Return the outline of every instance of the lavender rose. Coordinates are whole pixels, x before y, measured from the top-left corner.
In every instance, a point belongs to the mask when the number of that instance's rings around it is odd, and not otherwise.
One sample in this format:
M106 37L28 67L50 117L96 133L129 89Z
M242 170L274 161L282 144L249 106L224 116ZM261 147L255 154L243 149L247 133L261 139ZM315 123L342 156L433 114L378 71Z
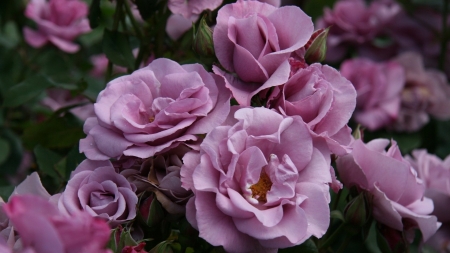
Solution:
M134 219L136 215L136 206L138 199L135 193L136 187L128 182L125 177L117 173L112 165L110 161L100 161L84 160L76 169L72 174L64 192L53 197L58 204L59 209L68 213L72 213L84 210L92 216L102 218L108 221L113 227L124 222Z
M290 66L287 60L292 52L304 46L312 36L313 26L311 19L300 8L293 6L288 6L277 8L269 4L253 1L240 1L236 3L226 5L220 9L217 18L217 23L213 33L213 38L216 55L220 63L227 71L236 73L237 77L223 71L216 67L213 68L216 73L225 77L227 87L231 90L235 99L242 105L250 105L251 97L264 89L285 83L289 79Z
M213 245L217 246L222 245L228 252L276 252L278 248L288 247L300 244L313 235L319 238L325 233L329 225L330 212L328 205L330 198L328 185L331 181L330 168L330 153L323 139L313 139L307 126L299 116L287 117L266 108L243 108L234 113L234 124L217 127L207 135L200 147L200 151L193 151L186 154L183 159L184 165L181 170L183 187L192 190L195 195L187 204L186 216L189 222L200 231L200 236Z
M443 160L436 156L431 154L428 154L426 150L414 150L412 153L413 157L407 156L406 158L417 172L419 176L423 181L426 188L425 195L433 200L434 204L434 209L433 214L437 216L439 221L444 222L450 222L450 216L448 212L450 208L450 156Z
M425 186L409 163L403 158L396 143L393 141L388 151L384 151L385 147L389 144L389 141L384 139L377 139L365 144L359 139L352 144L353 149L352 153L338 158L337 167L341 180L347 188L355 186L361 191L365 191L373 195L373 216L379 222L398 231L402 231L411 226L418 227L422 233L424 242L436 232L440 225L435 216L429 215L433 210L433 203L431 199L424 197L425 190Z
M3 205L3 209L11 221L15 229L21 238L22 246L13 252L31 253L111 253L111 251L104 248L109 239L110 229L106 223L100 219L96 219L84 212L76 212L69 216L62 213L54 205L43 198L31 195L17 195L12 197L8 203ZM9 247L2 246L0 241L0 250L5 250ZM12 248L9 248L9 252L13 253Z
M352 84L333 68L325 65L317 64L313 64L308 67L299 69L281 88L275 87L273 94L274 98L269 102L269 106L282 112L290 116L299 115L305 121L312 131L327 138L327 141L332 149L333 153L341 155L347 153L345 146L348 146L352 140L351 130L346 126L355 108L356 102L356 92Z
M429 114L439 119L444 120L450 119L450 87L447 81L445 74L437 70L425 69L422 57L416 53L408 52L398 56L395 60L404 68L406 77L404 88L401 95L401 106L398 119L393 123L392 128L398 131L407 131L409 132L416 131L429 122Z
M184 142L198 140L197 134L205 134L224 121L230 107L229 101L231 96L225 87L221 78L216 75L209 73L199 64L180 65L173 61L166 59L156 59L148 66L136 71L132 74L118 78L110 82L105 89L100 93L94 106L97 118L88 118L83 129L88 136L80 141L80 151L85 153L88 158L94 160L106 160L110 158L119 158L123 155L144 158L150 157L158 153L175 147Z
M317 20L317 28L330 28L327 41L327 53L326 60L332 62L336 62L343 59L349 48L356 48L360 54L367 56L380 57L380 54L387 54L386 50L377 48L372 43L376 37L383 34L383 30L388 23L399 13L401 9L399 5L395 3L391 3L380 1L375 1L371 2L370 6L366 6L365 0L345 0L341 1L337 1L332 10L327 7L324 11L324 16Z
M24 15L36 22L38 29L37 31L31 29L27 27L24 28L24 36L27 43L36 48L43 47L46 43L50 42L62 50L69 53L76 53L79 49L79 45L72 42L79 35L90 31L89 23L87 18L88 8L87 4L85 2L78 0L49 0L48 2L45 0L30 0Z
M340 71L342 75L351 81L357 92L357 105L354 115L355 121L373 131L389 125L397 119L399 113L401 101L401 92L405 83L405 76L403 68L397 63L393 61L378 63L362 58L355 58L357 59L348 60L342 63Z

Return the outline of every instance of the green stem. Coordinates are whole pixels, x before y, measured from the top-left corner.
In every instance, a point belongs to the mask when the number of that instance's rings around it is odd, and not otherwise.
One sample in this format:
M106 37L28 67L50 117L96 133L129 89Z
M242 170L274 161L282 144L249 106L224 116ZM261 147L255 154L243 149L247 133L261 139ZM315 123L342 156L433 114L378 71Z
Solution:
M122 14L122 5L124 1L125 0L117 0L116 5L114 16L113 23L112 31L117 31L118 29ZM112 74L113 64L108 58L108 65L107 70L105 76L105 83L108 83L111 78Z
M327 248L339 237L342 232L342 231L346 226L347 225L344 221L332 234L324 243L319 245L319 251L320 251Z
M133 14L129 5L128 1L125 1L124 4L125 10L128 16L135 31L136 35L141 42L143 40L143 36L138 24Z
M445 62L446 58L446 54L448 41L448 37L449 37L447 33L448 27L447 25L448 15L449 0L443 0L444 4L442 12L442 28L441 45L441 49L439 61L439 69L444 70Z

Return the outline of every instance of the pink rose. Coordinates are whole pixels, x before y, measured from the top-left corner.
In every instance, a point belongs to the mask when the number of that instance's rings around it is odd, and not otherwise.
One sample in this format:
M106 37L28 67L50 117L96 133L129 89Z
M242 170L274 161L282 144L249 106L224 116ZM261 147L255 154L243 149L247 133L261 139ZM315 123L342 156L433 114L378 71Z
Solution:
M112 165L110 161L98 161L84 160L73 172L64 192L53 197L53 201L58 203L59 210L72 214L83 210L95 217L99 217L105 219L114 227L120 224L135 218L138 199L135 193L136 187L128 182L125 177L117 173Z
M207 9L212 11L219 7L222 3L223 0L169 0L168 5L168 7L172 13L181 15L187 19L188 19L194 15L199 16L203 11Z
M213 32L213 37L215 52L220 63L227 71L236 73L237 77L223 71L216 67L213 68L214 72L225 77L227 87L231 90L235 99L242 105L250 105L251 97L264 89L283 84L289 79L290 66L287 60L292 52L301 48L307 43L313 32L313 25L311 19L300 8L293 6L288 6L277 8L269 4L253 1L240 1L236 3L226 5L219 10L217 18L217 24Z
M416 131L429 122L429 114L441 120L445 120L450 119L450 86L447 81L445 74L437 70L425 69L422 57L416 53L409 52L398 56L395 60L404 68L406 77L405 86L401 95L401 106L399 116L392 128L398 131L407 131L409 132Z
M63 51L70 53L76 53L79 49L79 45L72 42L72 41L81 34L86 33L90 31L89 23L87 18L88 8L87 4L85 2L77 0L49 0L49 3L45 0L30 0L25 11L25 16L36 22L38 30L33 30L27 27L24 28L24 36L27 43L36 48L43 47L46 43L50 42Z
M11 221L15 229L21 238L23 247L19 252L24 253L110 253L111 251L104 248L109 239L110 230L107 224L103 220L96 219L84 212L75 212L70 217L63 214L53 205L43 198L31 195L18 195L12 197L8 203L2 207Z
M437 216L438 220L442 222L450 222L450 215L448 212L450 209L450 155L444 161L432 154L428 154L426 150L414 150L412 153L413 157L406 156L406 158L417 172L419 176L423 181L426 188L425 195L433 200L434 204L434 209L433 214Z
M368 59L360 58L344 61L341 66L341 74L352 82L357 92L357 106L354 115L356 121L370 130L373 131L387 126L397 119L399 113L401 100L401 92L405 83L405 76L403 68L397 63L392 61L388 62L376 63Z
M172 14L168 19L166 25L166 32L171 39L173 40L177 40L185 33L190 29L192 28L193 23L196 23L199 17L198 15L194 15L189 18L189 19L184 17L183 15L177 14Z
M336 62L344 58L349 48L355 48L363 53L375 50L377 54L372 54L377 57L379 53L385 54L384 50L377 50L372 43L376 37L382 34L385 27L397 14L401 9L399 5L395 3L391 3L384 1L374 1L367 7L364 0L344 0L342 1L337 1L332 10L328 8L324 9L324 16L316 21L318 28L324 28L331 27L328 35L327 44L327 54L326 59L331 62Z
M48 107L54 111L56 111L61 108L78 104L83 104L72 109L69 111L76 116L83 121L90 117L95 116L93 104L86 98L81 95L74 97L72 96L70 91L64 89L55 88L47 90L47 96L42 100L42 104Z
M325 233L329 225L330 212L328 205L330 198L328 185L331 181L330 168L330 152L322 139L312 137L307 126L299 116L287 117L266 108L243 108L234 113L234 124L217 127L207 135L200 147L200 151L193 151L186 154L183 159L184 165L181 170L183 187L193 190L195 195L187 204L186 216L189 222L200 231L200 236L211 244L217 246L222 245L228 252L276 252L278 248L289 247L300 244L312 236L319 238Z
M412 224L421 230L424 242L437 231L440 225L435 216L428 215L433 211L433 203L431 199L424 197L425 190L425 186L422 181L418 178L414 170L408 162L403 158L395 141L392 141L391 146L388 151L384 151L385 147L389 145L389 141L384 139L377 139L365 144L359 139L353 143L353 149L352 153L338 158L336 163L340 178L346 187L350 188L354 186L361 191L365 191L369 193L373 196L373 217L379 222L398 231L402 231L407 228Z
M173 61L166 59L156 59L148 66L136 71L130 75L120 77L110 82L105 89L100 93L94 106L97 118L88 118L83 129L89 135L80 141L80 151L85 153L88 158L94 160L105 160L111 158L118 158L123 155L144 158L150 157L161 151L173 148L184 142L197 140L199 134L205 134L224 121L230 109L230 94L225 88L221 78L207 71L199 64L180 65Z
M335 69L326 65L314 64L308 67L299 69L283 86L275 88L272 96L275 96L273 100L269 102L269 106L282 112L290 116L299 115L305 121L312 131L319 135L326 137L331 149L335 153L340 155L345 154L347 150L340 146L348 146L352 140L351 131L347 124L355 108L356 102L356 92L352 84L346 79Z
M450 250L450 224L448 223L444 223L439 229L425 244L431 247L438 253L448 253Z

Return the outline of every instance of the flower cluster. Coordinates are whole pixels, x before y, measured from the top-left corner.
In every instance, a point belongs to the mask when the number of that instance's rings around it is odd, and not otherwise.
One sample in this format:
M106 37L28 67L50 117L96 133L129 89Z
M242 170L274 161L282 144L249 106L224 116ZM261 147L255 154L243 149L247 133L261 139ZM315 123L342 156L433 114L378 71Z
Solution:
M31 47L41 47L49 42L61 51L49 47L56 55L64 55L59 63L69 60L67 53L75 53L74 62L89 53L92 62L67 74L81 79L75 85L60 83L61 76L47 76L47 69L33 76L43 82L30 93L12 100L0 93L6 108L29 98L57 112L48 117L39 114L37 127L23 130L24 145L33 149L39 174L35 171L16 187L6 202L0 198L0 253L80 253L215 252L217 246L228 252L274 252L303 244L313 252L342 252L357 234L376 234L375 246L383 252L409 252L408 247L414 240L444 253L450 243L450 217L447 211L450 198L450 156L443 160L412 144L405 148L401 138L381 139L393 132L415 132L427 124L432 117L438 120L450 120L450 87L445 74L435 69L420 49L409 45L399 27L412 27L410 19L401 5L392 0L375 0L367 4L362 0L340 0L313 24L311 17L296 5L283 6L280 0L241 0L223 5L223 0L113 1L106 3L94 0L89 7L80 0L30 0L23 14L35 22L37 29L23 28L23 37ZM80 46L72 41L99 25L107 27L111 5L114 9L112 29L106 28L101 41L102 55L96 49L79 51ZM6 150L5 155L0 152L0 166L13 164L8 156L18 153L8 142L15 137L0 127L0 150ZM177 40L204 14L191 41ZM19 93L33 82L26 80L10 89L6 95ZM96 43L96 34L80 40L83 46ZM16 117L13 110L6 109L1 121ZM47 128L60 132L54 136L38 136ZM176 51L187 43L196 53ZM338 69L320 62L324 60L338 63ZM59 144L54 138L74 142L68 145Z

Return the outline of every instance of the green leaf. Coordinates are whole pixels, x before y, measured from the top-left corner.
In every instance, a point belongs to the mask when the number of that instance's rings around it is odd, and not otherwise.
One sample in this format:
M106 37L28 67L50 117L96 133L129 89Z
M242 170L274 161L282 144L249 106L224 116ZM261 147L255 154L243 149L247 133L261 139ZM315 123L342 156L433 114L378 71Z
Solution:
M122 33L115 31L110 31L105 28L104 32L102 44L102 48L108 59L112 61L114 64L132 69L134 66L134 57L132 53L132 50L130 46L128 36Z
M0 164L1 164L6 161L6 160L10 154L10 149L9 142L6 140L2 138L0 138Z
M13 48L19 44L20 42L21 37L18 31L17 25L14 22L10 21L5 24L3 28L3 32L0 33L0 45L1 45L9 49Z
M39 144L47 148L70 148L77 144L82 137L83 139L85 135L82 129L82 122L70 113L66 113L63 117L53 117L37 125L32 125L25 129L23 136L22 136L25 146L32 149Z
M20 105L37 96L47 88L54 86L52 82L41 74L37 74L28 78L24 81L10 88L6 93L4 99L4 105L8 107L15 107Z
M319 252L314 242L310 239L309 239L300 245L288 248L282 249L281 249L277 252L282 253L317 253Z
M85 155L84 154L79 152L79 145L77 145L73 147L69 152L66 159L66 164L65 171L66 179L67 181L70 177L71 172L75 170L78 165L84 160L86 159Z
M101 15L100 0L92 0L92 2L89 9L89 13L88 15L90 27L93 29L97 27L98 27L99 24L101 19Z
M20 138L11 131L7 129L3 129L0 131L0 135L2 139L8 142L9 150L9 155L5 161L0 164L0 174L3 175L8 174L6 175L11 175L15 174L20 165L22 161L23 154L23 150Z
M34 152L39 169L44 173L50 176L58 181L61 181L61 177L58 173L56 169L56 165L61 161L62 157L56 153L40 145L38 145L34 148Z
M5 201L7 201L9 197L12 193L13 192L15 187L11 185L7 185L9 186L0 186L0 197Z

